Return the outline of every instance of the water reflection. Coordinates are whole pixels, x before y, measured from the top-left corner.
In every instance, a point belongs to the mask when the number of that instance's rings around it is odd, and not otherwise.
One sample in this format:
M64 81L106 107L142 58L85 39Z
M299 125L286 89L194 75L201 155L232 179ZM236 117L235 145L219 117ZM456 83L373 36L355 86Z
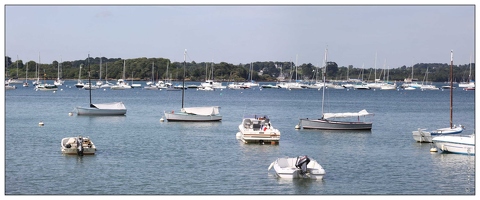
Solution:
M89 122L93 122L103 124L116 124L120 123L125 122L127 116L126 115L110 116L100 116L82 115L76 115L77 118L82 119L88 119Z
M275 178L277 183L281 186L285 186L291 189L293 185L293 190L294 194L311 194L313 190L318 191L318 187L322 187L324 183L324 180L304 179L293 179L281 178L277 176L277 175L273 173L273 175L269 174L269 178Z

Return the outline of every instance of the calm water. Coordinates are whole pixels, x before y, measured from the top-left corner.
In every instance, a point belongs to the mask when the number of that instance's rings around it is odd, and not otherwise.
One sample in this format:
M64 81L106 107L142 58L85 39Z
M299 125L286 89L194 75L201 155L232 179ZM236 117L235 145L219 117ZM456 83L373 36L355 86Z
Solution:
M390 91L326 90L326 112L357 112L364 109L374 114L372 131L362 132L295 130L295 126L302 117L314 118L320 116L322 91L314 90L257 89L243 90L204 91L187 89L185 106L221 106L222 122L202 123L159 122L163 111L179 110L181 106L181 92L143 90L139 88L121 91L99 89L92 91L92 103L123 101L128 109L126 116L110 117L68 116L75 106L87 106L89 102L88 91L74 88L74 81L67 81L56 93L36 91L31 87L5 91L5 194L144 194L149 195L166 194L170 195L227 194L310 194L321 195L382 194L393 195L400 194L429 195L448 194L475 195L475 157L471 156L430 152L431 144L420 144L413 140L411 131L421 128L435 129L449 126L449 91ZM325 169L327 173L323 181L297 180L287 180L275 178L273 168L269 173L268 166L278 157L293 156L306 155L318 161ZM279 145L246 145L235 139L243 114L266 114L270 116L272 125L280 130L282 135ZM454 123L466 126L465 134L473 134L475 123L475 96L473 91L463 91L457 88L454 93ZM62 155L60 149L61 138L78 135L90 136L97 147L97 155L80 157ZM40 121L46 124L42 127L37 126Z

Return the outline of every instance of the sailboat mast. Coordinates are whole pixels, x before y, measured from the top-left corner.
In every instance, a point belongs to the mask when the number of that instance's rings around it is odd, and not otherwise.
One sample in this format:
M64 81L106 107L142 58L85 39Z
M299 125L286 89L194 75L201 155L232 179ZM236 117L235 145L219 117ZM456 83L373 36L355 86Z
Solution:
M186 63L186 55L187 49L185 49L184 54L184 65L183 80L182 96L182 108L184 107L184 103L185 87L185 79Z
M450 73L450 128L452 128L452 124L453 106L453 75L453 50L451 50L451 56Z
M101 80L102 76L102 59L100 56L100 68L99 66L100 70L99 79L101 82L102 78Z
M94 107L91 102L92 102L91 99L91 92L92 88L90 74L90 66L89 57L90 57L88 53L87 63L88 65L88 74L89 88L90 86L89 91L89 95L90 107Z
M328 49L325 49L324 65L323 78L323 85L322 102L322 118L323 120L324 108L324 95L326 87L326 81L325 83L326 79L326 75L327 63L327 53Z

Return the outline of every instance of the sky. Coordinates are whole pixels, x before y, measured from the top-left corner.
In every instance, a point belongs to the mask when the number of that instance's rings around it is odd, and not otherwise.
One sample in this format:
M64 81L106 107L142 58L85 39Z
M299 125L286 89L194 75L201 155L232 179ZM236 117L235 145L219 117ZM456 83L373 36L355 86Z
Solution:
M467 64L474 61L475 35L475 5L473 1L455 1L462 4L435 4L427 5L409 4L383 5L377 4L317 5L285 1L291 4L260 4L211 5L187 4L137 5L114 4L100 0L103 4L79 4L47 5L43 4L27 5L8 0L4 8L4 54L14 61L18 59L43 63L51 63L55 61L69 61L85 59L89 53L91 57L100 57L130 59L144 57L167 58L182 63L185 48L187 52L187 62L225 62L233 64L246 64L251 62L276 61L293 62L299 64L310 63L316 66L323 66L326 48L328 49L327 60L335 62L340 66L352 66L358 68L397 68L403 66L411 66L416 63L450 63L450 50L454 51L454 64Z

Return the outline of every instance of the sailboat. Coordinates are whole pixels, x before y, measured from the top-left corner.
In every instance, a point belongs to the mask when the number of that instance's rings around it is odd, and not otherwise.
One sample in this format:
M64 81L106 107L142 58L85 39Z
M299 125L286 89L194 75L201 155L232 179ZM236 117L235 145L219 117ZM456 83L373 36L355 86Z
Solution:
M420 88L422 91L427 90L439 90L439 88L432 84L428 84L428 67L427 67L424 79L424 81L422 81L422 86L421 84Z
M475 82L470 78L472 78L471 71L471 57L470 59L469 66L470 70L468 78L468 82L465 82L459 83L459 87L462 88L464 88L465 91L470 90L475 90Z
M124 59L123 74L122 79L118 79L117 84L110 87L111 90L120 90L131 89L132 87L126 82L125 81L126 77L125 79L125 65L126 61Z
M26 76L24 84L23 82L23 87L29 87L28 80L28 63L27 61L26 70Z
M184 107L184 103L185 89L182 89L182 107L179 113L174 111L168 112L164 111L165 118L169 121L192 122L202 122L221 121L222 117L219 113L219 108L221 108L217 106L201 107L187 107L189 108ZM185 88L185 81L186 59L186 55L187 51L185 48L184 55L184 67L183 84L183 88Z
M304 118L300 119L299 126L305 129L310 129L333 130L372 130L372 122L361 121L359 117L363 117L373 115L372 113L368 113L365 109L357 113L324 113L324 98L325 88L323 88L322 101L322 118L318 119L312 119ZM328 49L325 49L325 65L323 73L323 78L324 84L326 79L327 55ZM346 119L354 117L359 119L355 121L341 120L336 120L339 118L346 118Z
M95 115L100 116L119 115L125 115L127 111L127 110L123 102L117 102L98 104L92 104L91 95L91 90L89 90L90 102L90 106L88 107L84 107L78 106L76 107L77 113L77 115ZM88 84L91 85L90 72L90 64L89 60L90 56L88 54L88 63L89 77Z
M151 81L147 82L145 87L144 88L144 89L149 90L156 90L160 89L156 86L158 85L155 85L154 74L154 62L152 62L152 77Z
M76 88L83 88L84 86L84 84L82 80L81 79L81 73L82 65L80 65L79 70L79 77L76 84L75 85Z
M54 85L60 86L58 85L63 85L64 81L60 78L60 63L58 63L57 72L57 79L54 81Z
M9 84L20 84L24 83L22 81L18 79L18 66L19 60L17 55L16 65L17 69L16 77L14 78L10 78L8 81Z
M465 128L461 125L457 126L453 124L453 92L453 50L451 50L451 55L450 76L450 127L445 128L441 128L431 132L426 131L426 129L420 129L420 128L416 131L412 131L413 137L417 142L426 142L431 143L432 141L432 137L442 135L456 134L461 133L464 129Z

